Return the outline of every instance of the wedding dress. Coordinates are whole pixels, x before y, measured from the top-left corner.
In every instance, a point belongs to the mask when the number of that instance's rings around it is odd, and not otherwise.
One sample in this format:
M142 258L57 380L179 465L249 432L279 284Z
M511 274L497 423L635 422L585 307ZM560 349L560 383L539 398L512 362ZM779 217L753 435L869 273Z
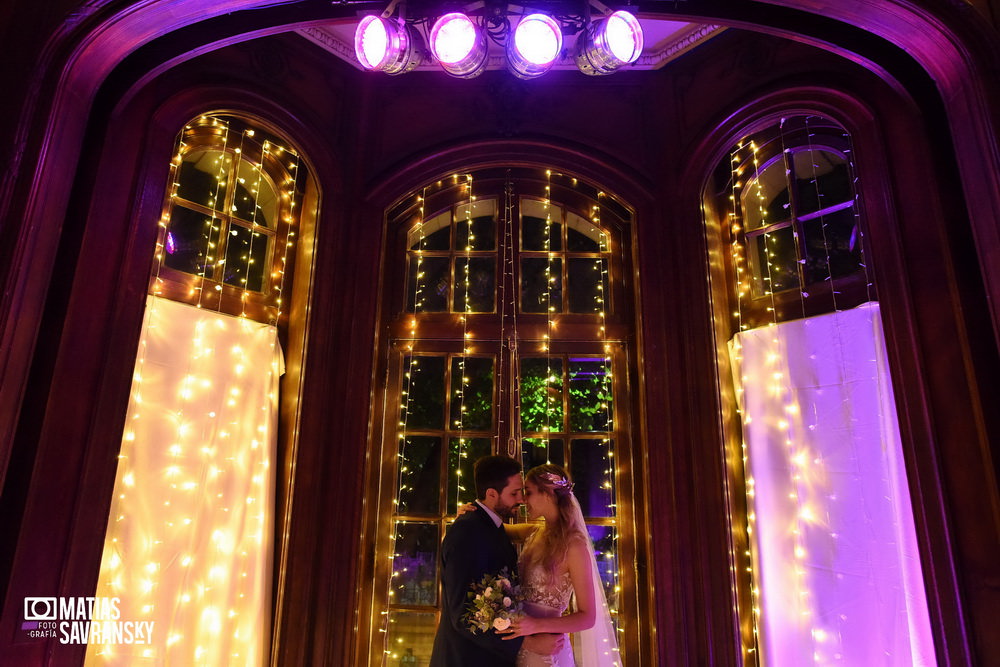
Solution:
M572 642L567 641L557 654L550 656L539 655L521 647L516 659L516 667L619 667L621 663L615 634L604 592L598 573L593 549L591 546L591 585L594 591L593 598L598 606L594 627L574 634ZM519 566L524 612L533 617L557 617L562 615L568 607L574 590L568 570L558 577L550 577L547 571L540 565L522 557ZM573 503L582 520L582 514L574 497ZM574 658L574 646L576 650L577 662Z
M560 617L568 607L573 588L568 570L552 583L544 568L522 562L518 569L521 574L521 592L524 599L524 612L531 617ZM545 656L534 653L522 647L516 658L516 667L575 667L572 645L567 641L560 652L552 656Z

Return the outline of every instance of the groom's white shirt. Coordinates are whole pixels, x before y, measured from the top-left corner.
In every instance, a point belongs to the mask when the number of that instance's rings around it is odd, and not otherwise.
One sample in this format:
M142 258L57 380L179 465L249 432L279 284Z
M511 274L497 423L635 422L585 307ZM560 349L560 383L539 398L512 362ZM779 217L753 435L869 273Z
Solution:
M486 506L477 500L476 499L475 503L486 512L490 517L497 528L499 528L503 523L501 519L496 513Z

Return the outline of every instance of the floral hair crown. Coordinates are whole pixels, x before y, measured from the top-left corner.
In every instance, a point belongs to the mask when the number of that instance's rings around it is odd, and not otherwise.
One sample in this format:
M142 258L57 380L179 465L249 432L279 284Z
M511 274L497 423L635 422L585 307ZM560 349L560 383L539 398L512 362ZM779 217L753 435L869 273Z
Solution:
M556 488L564 489L568 492L573 491L574 483L563 477L562 477L555 473L549 472L538 475Z

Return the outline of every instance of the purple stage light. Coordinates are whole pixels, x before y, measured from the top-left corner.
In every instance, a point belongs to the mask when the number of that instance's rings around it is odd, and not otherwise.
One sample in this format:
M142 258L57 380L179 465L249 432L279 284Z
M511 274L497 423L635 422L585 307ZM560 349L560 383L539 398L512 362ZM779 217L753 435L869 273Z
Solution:
M578 68L584 73L590 75L608 74L638 59L643 47L643 35L641 26L635 16L626 11L615 11L608 17L596 22L578 38L576 60Z
M547 72L562 53L562 34L559 24L549 16L537 13L526 16L519 22L507 44L506 50L508 65L511 72L522 78L532 78Z
M442 67L447 73L460 78L471 78L477 76L483 71L487 58L487 46L485 34L466 14L455 12L444 15L435 22L430 33L431 51Z
M422 60L423 45L419 34L408 25L370 14L362 19L355 32L355 50L358 60L365 69L384 72L388 74L396 74L412 71Z

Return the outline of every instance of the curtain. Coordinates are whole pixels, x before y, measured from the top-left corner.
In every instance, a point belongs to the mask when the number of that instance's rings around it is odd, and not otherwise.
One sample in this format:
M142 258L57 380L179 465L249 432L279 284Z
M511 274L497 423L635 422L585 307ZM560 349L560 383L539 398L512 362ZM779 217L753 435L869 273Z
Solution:
M281 360L275 327L150 296L146 306L96 596L117 599L121 622L153 621L150 643L90 643L86 664L224 664L263 665L267 659L270 622L274 485L271 466L275 456L278 382Z
M729 345L746 446L748 511L757 598L759 646L763 665L780 666L823 664L905 666L935 664L929 620L878 304L868 303L854 309L738 333Z

